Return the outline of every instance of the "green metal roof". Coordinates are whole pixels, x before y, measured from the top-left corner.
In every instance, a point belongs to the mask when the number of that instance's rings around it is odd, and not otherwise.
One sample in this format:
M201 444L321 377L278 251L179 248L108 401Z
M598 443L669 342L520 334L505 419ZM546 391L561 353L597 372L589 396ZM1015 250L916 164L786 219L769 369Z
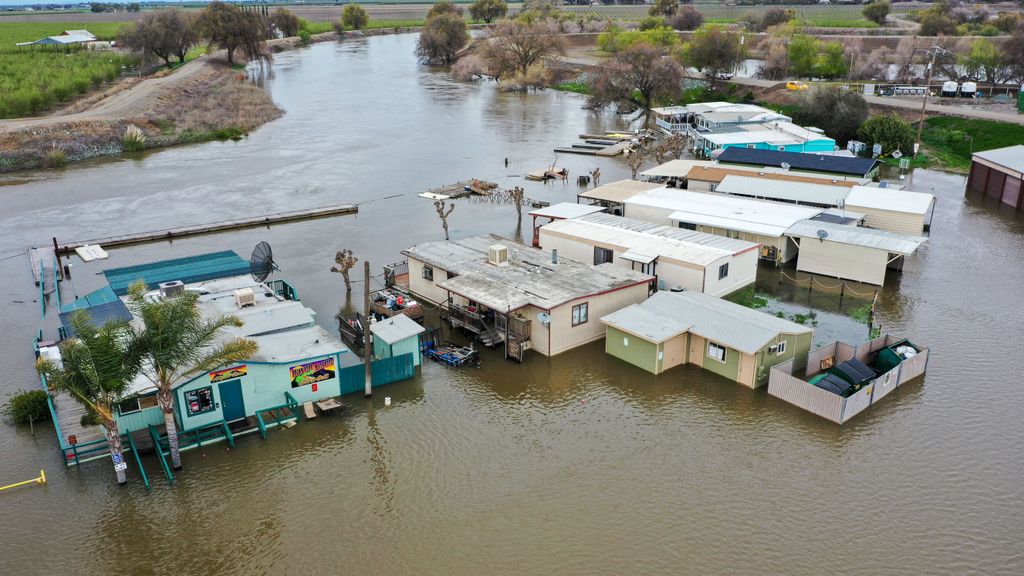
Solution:
M63 314L80 309L85 309L113 302L118 301L118 297L109 285L104 287L79 298L73 301L60 306L59 312Z
M129 285L139 279L143 279L150 289L157 287L160 283L178 280L186 284L227 277L249 274L250 270L249 261L242 259L235 251L221 251L175 259L165 260L139 265L106 270L104 274L113 292L118 296L127 294Z

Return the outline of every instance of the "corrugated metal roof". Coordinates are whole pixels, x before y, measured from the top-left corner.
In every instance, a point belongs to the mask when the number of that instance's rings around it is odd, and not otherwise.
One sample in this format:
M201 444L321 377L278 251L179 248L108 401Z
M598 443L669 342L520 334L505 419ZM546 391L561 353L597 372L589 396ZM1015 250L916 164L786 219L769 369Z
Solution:
M833 207L840 206L852 188L847 187L804 182L799 182L767 179L754 176L744 176L730 175L725 177L715 189L715 193L721 193L782 201Z
M80 308L72 308L67 311L62 311L59 315L60 321L66 332L69 337L75 335L71 320L71 316L80 309L85 311L94 326L101 326L109 322L116 321L131 321L133 318L125 303L116 299L113 301L100 303L92 306Z
M1024 173L1024 145L1016 145L1007 147L974 153L974 156L995 164L997 164L1018 172Z
M411 337L417 336L421 333L425 332L425 328L405 315L401 314L376 322L370 324L370 330L374 337L380 339L389 345Z
M652 178L657 178L661 177L670 178L679 178L686 177L688 173L692 171L696 168L701 168L710 167L716 164L712 161L684 159L674 159L653 168L647 170L640 173L641 176Z
M103 287L77 299L72 302L61 305L59 308L60 313L70 312L79 309L84 309L113 302L119 301L118 297L114 292L109 285Z
M631 180L622 180L599 186L578 195L581 197L596 200L619 203L625 202L628 199L636 195L644 192L662 187L661 184Z
M241 275L248 275L250 271L249 263L233 251L222 251L180 258L159 261L141 265L110 269L103 272L111 288L119 296L127 294L129 285L137 279L143 279L151 290L163 282L179 280L187 284L202 281Z
M602 322L642 336L646 330L661 337L657 342L684 331L688 331L719 344L750 354L755 353L781 334L800 334L812 332L810 328L706 294L690 291L675 293L660 291L643 303L634 305L602 318ZM658 324L654 329L645 327L656 319Z
M594 214L579 219L583 221L618 228L622 228L633 231L721 249L734 253L744 252L758 244L743 240L735 239L719 235L706 233L639 220L607 214Z
M560 203L534 210L528 213L530 216L543 217L555 219L566 219L579 217L598 212L604 211L604 207L566 202Z
M315 312L296 301L283 301L260 307L244 308L233 313L243 321L243 325L239 330L242 335L246 337L260 336L312 325L315 321Z
M872 171L878 163L878 160L820 154L732 147L724 150L718 157L718 162L780 167L784 163L788 164L792 170L804 170L860 176L864 176Z
M813 217L823 211L819 208L748 199L727 195L703 193L663 188L631 198L627 203L627 215L631 205L654 207L673 211L669 218L675 221L680 221L772 236L780 236L797 221Z
M878 249L909 256L922 244L926 242L927 238L907 235L876 229L831 223L820 221L807 220L794 224L786 235L812 240L819 240L820 236L817 232L822 231L828 234L823 241L834 242Z
M864 186L857 186L852 189L846 199L845 204L853 209L860 208L870 208L898 212L903 212L923 215L928 211L934 201L934 195L927 193L906 191Z
M818 184L851 187L861 184L867 184L870 179L838 175L826 175L816 176L808 174L797 174L786 172L780 168L747 166L737 165L721 166L717 165L707 166L695 166L685 176L690 180L718 183L730 175L757 177L764 179L814 183Z

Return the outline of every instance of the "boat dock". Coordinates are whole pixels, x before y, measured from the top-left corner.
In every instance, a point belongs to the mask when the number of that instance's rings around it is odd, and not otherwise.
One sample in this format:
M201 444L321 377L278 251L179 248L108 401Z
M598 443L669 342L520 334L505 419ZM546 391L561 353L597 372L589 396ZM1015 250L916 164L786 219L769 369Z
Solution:
M424 193L420 193L419 196L434 200L442 200L462 198L474 194L485 196L490 195L498 189L498 185L492 182L476 179L471 179L457 182L430 189Z
M35 247L28 250L28 254L32 273L34 280L36 286L43 286L46 294L53 292L55 288L55 280L61 279L61 275L59 271L55 271L55 265L56 259L52 247Z
M594 155L608 157L615 156L624 152L631 144L631 140L607 139L609 138L590 135L580 135L584 138L582 143L577 143L567 147L559 147L553 150L557 153L567 153L589 155Z
M294 211L277 213L261 216L223 221L197 225L100 238L69 243L59 246L60 254L68 254L85 245L101 245L106 248L112 248L152 242L168 241L179 238L217 232L261 226L358 213L358 206L351 204L342 204Z

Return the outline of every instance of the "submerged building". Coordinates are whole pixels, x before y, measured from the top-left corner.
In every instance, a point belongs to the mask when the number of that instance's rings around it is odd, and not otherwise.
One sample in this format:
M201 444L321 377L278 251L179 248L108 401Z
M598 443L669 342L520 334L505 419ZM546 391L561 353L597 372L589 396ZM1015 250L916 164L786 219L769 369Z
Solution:
M966 188L973 192L997 199L1004 204L1019 210L1024 210L1024 144L974 153Z

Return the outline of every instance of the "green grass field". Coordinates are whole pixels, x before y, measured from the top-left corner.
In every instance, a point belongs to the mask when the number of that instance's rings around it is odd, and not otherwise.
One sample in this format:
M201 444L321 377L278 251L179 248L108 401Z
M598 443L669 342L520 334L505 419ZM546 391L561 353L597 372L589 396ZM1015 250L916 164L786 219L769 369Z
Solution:
M1024 126L1015 124L985 120L950 117L927 118L922 134L922 143L931 165L938 165L958 170L969 170L972 151L980 151L1010 146L1024 142Z

